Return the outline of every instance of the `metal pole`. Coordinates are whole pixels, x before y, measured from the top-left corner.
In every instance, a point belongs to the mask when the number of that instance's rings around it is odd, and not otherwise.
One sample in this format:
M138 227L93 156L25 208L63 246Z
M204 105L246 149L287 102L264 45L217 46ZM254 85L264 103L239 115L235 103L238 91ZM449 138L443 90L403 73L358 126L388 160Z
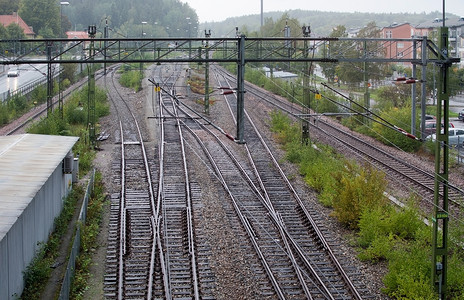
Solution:
M309 75L310 73L308 61L304 61L303 84L303 104L304 114L308 116L303 118L302 125L302 143L306 145L310 142L309 124L311 120L310 119L310 98L311 96L309 90ZM303 26L302 28L304 37L309 37L311 31L309 26ZM303 53L304 58L308 58L308 41L304 39L304 55Z
M205 30L205 39L206 37L205 46L205 57L207 61L206 60L205 67L205 101L204 105L205 113L209 115L209 61L208 63L209 55L209 43L208 39L211 35L211 31L209 31L209 32Z
M237 86L237 133L236 138L237 142L241 144L245 143L244 138L244 92L245 94L244 85L245 61L245 35L242 34L238 41L238 59L239 59L238 63Z
M427 61L427 36L423 36L421 47L422 72L422 76L421 95L421 124L420 128L422 129L421 136L422 139L426 138L425 137L425 125L426 103L426 86L425 81L426 83Z
M432 259L432 285L439 294L440 299L446 299L447 283L448 221L449 223L448 206L448 185L449 141L448 137L449 127L449 95L448 84L449 74L448 51L448 27L441 27L439 30L439 41L438 45L440 50L439 57L441 61L438 83L438 93L436 126L435 161L435 181L433 222ZM444 124L443 132L440 130L441 124Z
M365 115L369 114L370 104L370 100L369 85L367 73L367 61L364 61L363 66L364 71L363 73L363 77L365 89L364 98L364 106L366 109L365 113L367 114ZM367 42L365 41L363 42L364 54L364 58L368 57L367 56ZM366 125L369 123L369 118L365 117L364 116L364 121Z
M53 110L53 98L52 100L53 94L53 76L51 60L52 48L52 42L47 42L47 57L48 61L47 68L47 117L51 116L51 114Z
M107 54L108 41L105 40L104 45L104 59L105 57L104 66L104 75L108 74L107 73L107 64L106 60ZM108 20L106 17L105 24L104 33L104 37L106 40L109 36Z
M410 131L412 135L416 135L415 131L416 117L416 83L413 83L411 89L411 103L412 107L411 116L411 127ZM415 40L413 42L413 59L417 59L417 44ZM416 64L412 64L412 78L416 79L417 74L416 69Z
M88 86L88 125L90 146L95 149L96 143L96 132L95 128L96 122L95 107L95 73L93 67L92 63L89 69ZM90 54L90 60L94 60L94 42L93 39L90 43L89 56ZM96 26L92 24L89 28L89 36L94 39L96 32Z

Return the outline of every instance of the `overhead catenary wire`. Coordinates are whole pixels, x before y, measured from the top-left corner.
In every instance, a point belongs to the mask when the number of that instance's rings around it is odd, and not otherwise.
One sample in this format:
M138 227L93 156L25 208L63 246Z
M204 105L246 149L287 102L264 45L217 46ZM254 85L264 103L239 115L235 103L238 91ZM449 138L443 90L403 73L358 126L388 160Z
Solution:
M381 125L385 126L398 132L401 133L407 137L418 141L423 141L423 139L419 138L394 124L383 118L379 115L360 104L345 95L337 90L331 87L325 83L322 83L323 86L329 89L337 94L341 96L350 102L363 109L366 113L366 117L376 122ZM355 110L350 107L344 106L353 111L359 113L359 112ZM377 118L373 118L368 115L372 115L376 117Z

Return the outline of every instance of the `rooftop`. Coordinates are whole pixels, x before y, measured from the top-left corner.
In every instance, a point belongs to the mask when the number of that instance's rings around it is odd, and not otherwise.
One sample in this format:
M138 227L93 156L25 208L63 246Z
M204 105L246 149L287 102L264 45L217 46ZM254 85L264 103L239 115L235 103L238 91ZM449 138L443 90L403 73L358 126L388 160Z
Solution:
M0 136L0 239L1 241L14 223L45 183L53 172L72 148L78 139L78 137L55 136L31 134L21 134L23 135Z
M12 15L0 15L0 24L1 24L5 27L6 27L12 23L17 24L24 30L24 34L27 36L34 36L35 34L32 29L32 27L28 26L25 22L18 14L14 12Z

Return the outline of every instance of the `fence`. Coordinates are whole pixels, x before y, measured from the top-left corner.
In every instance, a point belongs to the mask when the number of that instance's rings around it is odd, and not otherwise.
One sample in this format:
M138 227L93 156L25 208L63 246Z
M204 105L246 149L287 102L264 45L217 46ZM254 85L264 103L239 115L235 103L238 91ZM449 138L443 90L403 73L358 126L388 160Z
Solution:
M74 278L76 260L79 254L81 241L81 224L85 224L87 213L87 208L89 199L94 186L95 174L95 168L93 171L85 193L78 220L76 233L67 266L65 275L62 284L58 300L65 300L69 299L70 292L73 278Z
M11 98L17 95L20 96L26 95L32 91L36 88L43 85L46 85L47 81L46 77L42 78L40 78L26 84L15 90L11 91L4 92L0 94L0 99L2 102ZM57 76L56 74L55 77Z

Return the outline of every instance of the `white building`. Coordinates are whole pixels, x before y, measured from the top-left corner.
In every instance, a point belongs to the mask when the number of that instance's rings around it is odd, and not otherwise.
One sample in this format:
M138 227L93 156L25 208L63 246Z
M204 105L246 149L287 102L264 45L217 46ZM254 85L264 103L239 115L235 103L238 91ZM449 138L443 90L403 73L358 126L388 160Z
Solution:
M74 159L71 150L79 137L73 137L25 134L9 136L0 136L0 299L17 299L21 294L24 287L23 272L34 257L42 242L46 242L53 229L54 220L61 212L63 205L63 201L72 188Z

